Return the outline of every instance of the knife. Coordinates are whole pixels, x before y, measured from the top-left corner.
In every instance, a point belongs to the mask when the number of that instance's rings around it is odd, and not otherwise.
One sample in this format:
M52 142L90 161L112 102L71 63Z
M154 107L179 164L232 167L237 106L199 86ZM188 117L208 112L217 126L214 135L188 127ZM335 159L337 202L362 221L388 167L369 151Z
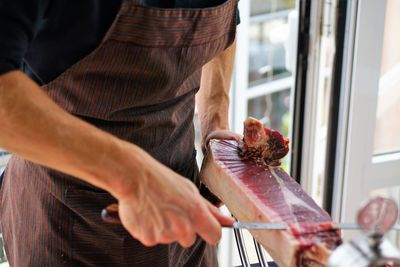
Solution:
M288 230L289 226L285 223L266 223L244 222L238 221L230 225L222 225L222 227L227 228L239 229L256 230ZM359 224L354 223L335 223L334 225L338 228L344 230L358 230L362 228L358 225ZM400 224L396 224L389 230L394 230L399 231L400 229Z
M289 226L285 223L268 223L246 222L237 221L230 225L222 225L223 228L241 229L254 230L288 230ZM110 223L119 224L121 223L119 218L118 211L118 204L112 204L102 210L102 216L103 220ZM343 230L357 230L361 229L360 225L353 223L335 223L334 225ZM396 224L390 229L400 231L400 224Z

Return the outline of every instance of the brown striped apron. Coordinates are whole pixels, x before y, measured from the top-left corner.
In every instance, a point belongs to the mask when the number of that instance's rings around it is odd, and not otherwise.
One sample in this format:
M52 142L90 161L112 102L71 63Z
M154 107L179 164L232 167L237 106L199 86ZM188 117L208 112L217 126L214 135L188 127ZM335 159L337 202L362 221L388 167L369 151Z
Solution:
M143 148L159 161L198 184L198 172L195 159L193 118L196 93L200 83L201 67L231 44L235 38L237 0L226 0L222 5L201 9L166 9L143 6L132 0L124 0L115 20L99 47L43 88L54 101L67 111L97 127ZM1 190L1 220L8 258L11 266L187 266L217 266L215 248L198 239L191 249L184 249L175 243L148 248L143 246L129 235L121 226L108 224L102 221L100 215L102 208L116 201L108 193L72 177L13 156L6 169Z

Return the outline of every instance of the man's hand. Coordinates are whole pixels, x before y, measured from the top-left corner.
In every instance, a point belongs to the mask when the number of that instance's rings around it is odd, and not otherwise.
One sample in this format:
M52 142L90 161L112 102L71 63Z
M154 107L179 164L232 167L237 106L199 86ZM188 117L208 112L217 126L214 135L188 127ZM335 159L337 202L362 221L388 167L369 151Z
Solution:
M214 244L218 242L221 236L221 224L233 224L234 220L221 214L218 209L202 197L197 189L192 182L169 169L144 153L141 159L143 162L142 169L132 178L132 172L126 174L127 186L130 182L129 179L134 179L139 181L138 185L126 190L121 197L116 195L119 201L119 215L122 223L131 235L147 246L177 242L184 247L190 247L196 240L197 234L210 244Z
M212 139L230 140L234 140L239 141L243 139L243 135L239 134L226 130L217 130L212 132L202 140L201 146L202 148L203 154L206 154L207 149L209 141ZM200 189L201 195L214 205L214 206L219 207L223 204L221 200L211 192L209 190L206 186L202 184Z
M239 141L243 139L243 135L227 130L215 130L208 134L202 141L201 145L203 153L205 153L207 149L208 144L211 139L231 140L234 140Z

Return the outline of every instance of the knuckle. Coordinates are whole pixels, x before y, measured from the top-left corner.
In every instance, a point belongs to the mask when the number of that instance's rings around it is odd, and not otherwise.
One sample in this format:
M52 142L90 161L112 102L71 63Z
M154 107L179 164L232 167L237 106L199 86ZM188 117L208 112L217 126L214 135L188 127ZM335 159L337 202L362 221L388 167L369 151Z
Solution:
M188 225L184 224L181 224L176 226L176 230L175 232L176 236L180 239L184 239L185 238L191 233L190 228Z
M196 239L196 235L192 233L189 235L188 235L183 239L178 243L180 243L182 247L188 248L192 246L193 246L194 242L195 244Z
M204 222L208 217L208 210L204 207L203 203L199 203L202 205L198 205L197 210L195 210L194 218L199 222Z
M160 237L159 243L166 244L171 243L175 241L175 238L169 235L162 235L164 236Z
M213 244L217 244L221 238L221 232L222 231L218 230L212 235L211 242Z
M195 243L197 239L197 235L193 234L192 234L190 239L189 240L188 244L191 246Z
M207 210L205 205L203 201L200 198L193 201L193 207L192 212L193 210L193 215L198 218L204 217L207 213Z
M145 231L144 231L143 235L142 235L140 240L143 245L150 247L155 246L158 242L158 240L156 238L155 233L149 230Z
M141 240L141 242L144 246L151 247L156 245L157 243L155 239L149 238L145 238Z
M197 194L195 195L199 194L199 190L198 189L193 183L188 180L184 180L189 189L193 192L191 193Z
M177 237L176 233L177 232L172 229L165 229L160 236L160 243L171 243L175 241Z

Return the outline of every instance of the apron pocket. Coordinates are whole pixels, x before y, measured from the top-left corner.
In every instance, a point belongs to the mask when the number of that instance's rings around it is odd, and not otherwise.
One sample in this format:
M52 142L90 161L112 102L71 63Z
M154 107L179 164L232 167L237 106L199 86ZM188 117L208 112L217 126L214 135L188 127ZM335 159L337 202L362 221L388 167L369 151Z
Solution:
M103 221L101 217L101 210L110 204L118 202L109 193L78 189L66 189L66 204L73 213L73 220L71 238L71 245L72 249L74 266L117 266L123 259L123 247L126 239L130 237L129 233L120 225L110 224Z
M111 224L104 222L101 217L101 210L110 204L118 202L111 195L105 192L98 192L89 190L75 189L68 189L66 192L66 203L73 213L72 238L71 242L72 252L72 266L100 266L139 267L143 266L162 267L173 267L168 265L168 246L164 245L159 245L152 247L144 247L140 242L133 238L121 225Z

